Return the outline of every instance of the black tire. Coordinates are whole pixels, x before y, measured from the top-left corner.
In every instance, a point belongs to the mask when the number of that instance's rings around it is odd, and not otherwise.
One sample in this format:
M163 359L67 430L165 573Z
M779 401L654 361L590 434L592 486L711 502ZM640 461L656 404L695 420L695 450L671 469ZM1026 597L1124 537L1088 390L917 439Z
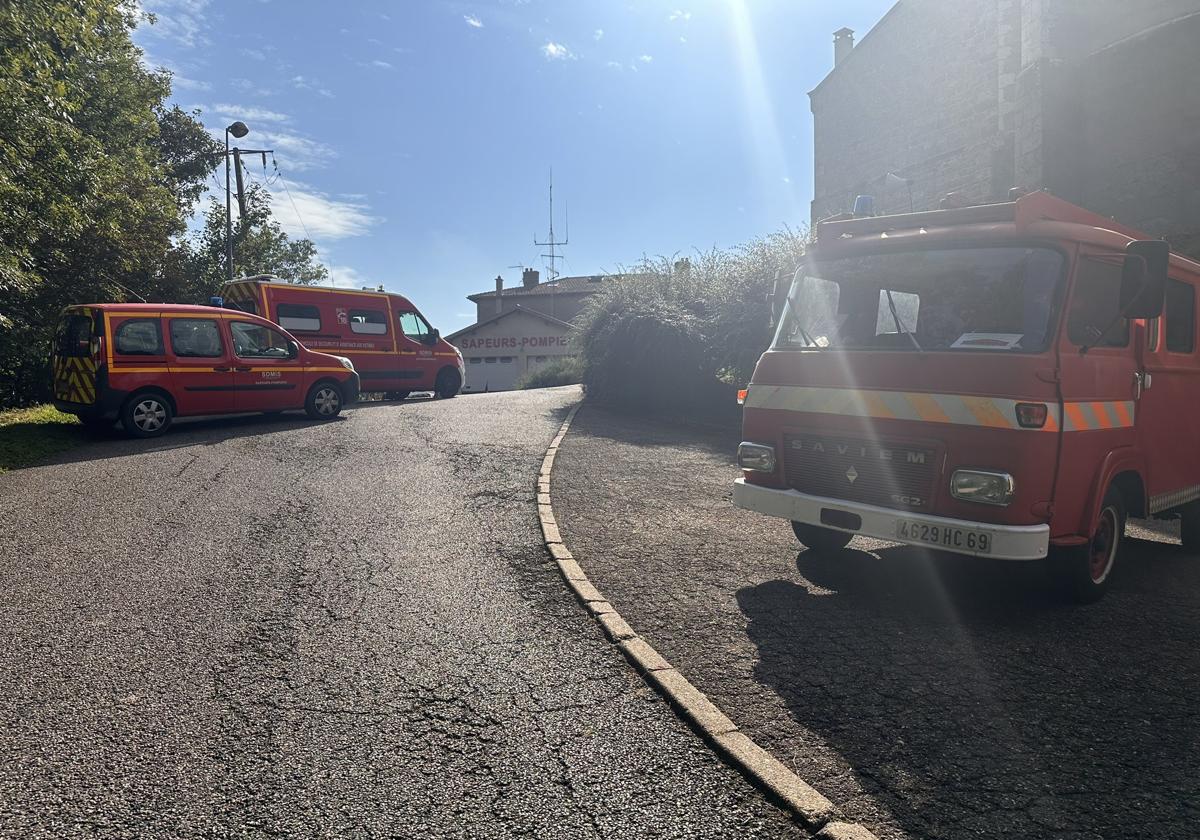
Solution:
M436 379L434 391L437 397L444 399L448 399L452 398L458 394L462 383L461 377L457 370L451 368L447 368L440 371Z
M170 402L163 394L153 391L145 391L132 395L123 406L120 413L121 424L128 435L138 438L150 438L159 436L166 432L173 422L173 410Z
M804 545L817 554L837 552L845 548L853 537L852 534L793 521L792 526L796 538Z
M1097 525L1087 544L1054 550L1048 558L1053 581L1057 594L1066 601L1082 604L1094 603L1102 598L1109 586L1123 539L1126 517L1124 502L1119 491L1111 486L1103 499Z
M1200 502L1193 502L1184 506L1180 511L1180 532L1182 547L1190 553L1200 553Z
M409 391L393 391L384 393L384 399L391 401L402 401L408 398L411 392Z
M340 414L344 401L341 390L336 383L329 381L322 381L317 383L310 389L305 402L305 411L311 419L323 421L333 420Z

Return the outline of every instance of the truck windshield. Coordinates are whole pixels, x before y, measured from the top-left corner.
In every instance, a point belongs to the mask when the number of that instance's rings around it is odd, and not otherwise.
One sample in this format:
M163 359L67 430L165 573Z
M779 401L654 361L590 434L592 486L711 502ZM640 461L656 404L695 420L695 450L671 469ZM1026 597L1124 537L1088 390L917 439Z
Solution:
M927 250L857 256L808 263L792 282L772 348L799 350L977 351L982 350L1033 353L1046 349L1053 328L1063 270L1063 257L1051 248L1009 247Z

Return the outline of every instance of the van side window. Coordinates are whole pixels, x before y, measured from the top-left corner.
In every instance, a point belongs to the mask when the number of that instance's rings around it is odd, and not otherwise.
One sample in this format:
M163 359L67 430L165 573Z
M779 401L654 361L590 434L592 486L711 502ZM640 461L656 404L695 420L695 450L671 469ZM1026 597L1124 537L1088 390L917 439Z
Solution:
M317 307L312 305L289 304L281 303L276 306L277 323L285 329L291 331L319 331L321 327L320 313Z
M400 327L405 336L414 340L420 341L430 334L430 328L423 318L417 312L404 312L399 314L399 318Z
M381 335L387 333L386 312L378 310L352 309L349 313L350 330L355 333Z
M122 355L146 355L159 356L164 354L160 323L157 318L137 318L124 321L118 329L115 338L115 353Z
M235 355L241 358L259 358L286 359L289 355L288 338L281 333L262 325L238 321L230 323Z
M1120 319L1101 337L1101 332L1112 323L1119 313L1119 299L1122 269L1120 261L1109 262L1086 257L1079 262L1074 293L1068 318L1068 338L1073 344L1080 346L1087 344L1100 347L1126 347L1129 340L1129 327L1127 319Z
M1165 344L1167 352L1192 353L1195 346L1195 288L1190 284L1172 279L1168 279L1165 297Z
M195 319L174 318L169 319L172 350L177 357L220 357L225 355L218 322L211 319Z

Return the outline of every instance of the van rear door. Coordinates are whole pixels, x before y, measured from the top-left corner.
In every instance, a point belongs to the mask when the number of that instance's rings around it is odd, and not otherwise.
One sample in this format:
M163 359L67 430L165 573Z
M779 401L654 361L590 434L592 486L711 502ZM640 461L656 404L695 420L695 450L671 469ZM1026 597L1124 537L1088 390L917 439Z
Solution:
M56 401L64 404L60 408L69 408L74 405L91 408L96 402L97 394L96 379L100 346L99 331L95 328L102 314L85 307L77 307L64 310L57 328L52 353L53 394Z

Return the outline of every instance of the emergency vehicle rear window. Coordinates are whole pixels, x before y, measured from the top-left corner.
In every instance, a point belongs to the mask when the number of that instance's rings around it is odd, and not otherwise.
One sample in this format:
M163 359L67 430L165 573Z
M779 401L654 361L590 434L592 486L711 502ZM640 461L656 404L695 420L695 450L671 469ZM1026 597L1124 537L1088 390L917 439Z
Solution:
M317 307L312 305L285 304L280 303L276 308L276 313L279 325L290 331L319 331L321 327L320 313Z
M257 306L255 300L242 300L240 301L226 300L224 305L228 308L252 314L257 314Z
M158 318L138 318L125 321L118 327L115 339L115 353L122 355L164 355L160 324Z
M386 315L384 311L376 310L354 309L349 312L350 325L352 332L362 334L386 334L387 330Z
M1195 291L1192 285L1169 278L1166 289L1165 306L1165 344L1167 351L1178 353L1190 353L1194 351L1195 311Z
M55 349L60 357L87 357L90 353L90 340L92 332L92 319L86 315L72 314L67 316L61 321Z
M181 357L222 357L224 352L218 321L209 319L188 319L172 318L170 322L170 332L172 349L175 355Z

